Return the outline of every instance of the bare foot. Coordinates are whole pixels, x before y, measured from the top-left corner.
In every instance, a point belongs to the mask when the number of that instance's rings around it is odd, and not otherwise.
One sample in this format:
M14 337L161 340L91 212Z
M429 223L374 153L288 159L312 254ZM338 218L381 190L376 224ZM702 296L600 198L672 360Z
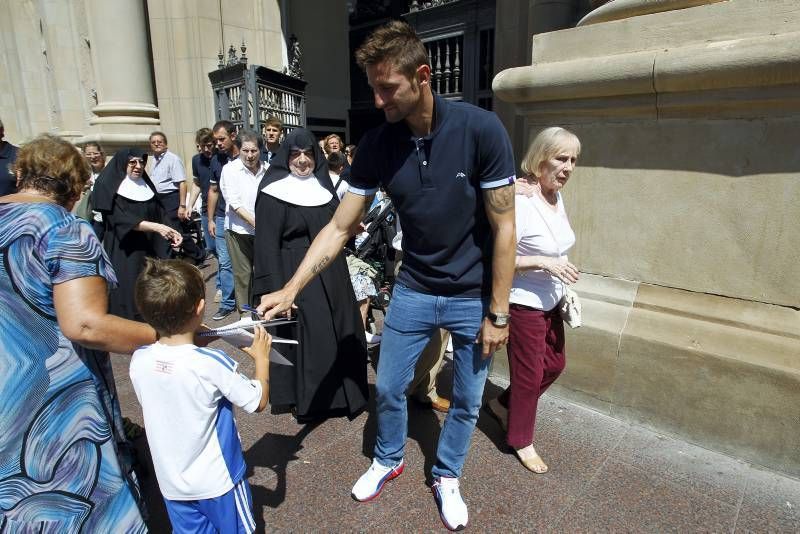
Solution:
M516 455L524 466L531 471L538 474L542 474L548 472L548 466L543 461L536 451L532 444L520 449L515 449Z

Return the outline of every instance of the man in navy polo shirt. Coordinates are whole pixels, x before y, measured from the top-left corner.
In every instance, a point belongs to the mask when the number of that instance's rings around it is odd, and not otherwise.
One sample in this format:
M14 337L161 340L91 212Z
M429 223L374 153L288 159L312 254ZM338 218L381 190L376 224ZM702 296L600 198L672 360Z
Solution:
M282 290L263 297L258 310L270 318L283 311L289 311L297 293L338 254L350 234L354 232L379 185L385 186L397 209L403 230L404 259L385 321L376 383L378 428L373 464L352 488L352 497L363 502L376 498L384 483L404 471L403 454L407 433L406 390L413 376L415 363L430 337L441 327L451 332L454 342L454 374L452 403L440 434L432 488L444 525L453 531L466 527L468 511L461 497L458 481L477 419L491 354L507 340L508 301L515 260L514 196L514 160L509 138L495 114L465 103L449 102L432 93L430 68L425 47L407 24L396 20L374 31L356 53L357 62L366 72L378 109L383 109L387 122L364 135L351 169L350 187L331 221L318 235L295 274Z
M219 268L221 297L219 309L212 319L216 321L223 320L236 310L232 264L225 239L225 226L226 202L219 189L222 168L230 161L236 160L239 155L239 146L235 126L230 121L222 120L214 124L212 128L212 135L218 151L212 156L210 167L212 174L209 184L208 203L207 210L209 233L215 240Z

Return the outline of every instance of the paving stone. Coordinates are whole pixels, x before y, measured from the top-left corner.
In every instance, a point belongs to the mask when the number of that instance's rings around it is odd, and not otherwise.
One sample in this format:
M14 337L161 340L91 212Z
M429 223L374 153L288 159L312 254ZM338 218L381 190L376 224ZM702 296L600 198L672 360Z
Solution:
M540 402L535 445L551 469L546 475L530 474L506 448L504 433L490 416L482 410L464 468L461 484L462 494L470 509L470 531L479 532L752 532L800 532L800 481L751 467L743 462L628 424L545 393ZM405 473L387 485L380 497L369 503L357 503L348 495L353 484L370 465L376 430L373 400L367 411L352 421L340 417L314 425L299 425L290 414L247 414L237 409L236 416L246 459L259 532L355 532L445 532L428 486L444 415L410 402ZM153 533L171 531L143 437L134 442L148 474L141 480L150 513L148 524ZM112 360L122 413L141 425L141 412L128 376L129 356L113 355ZM250 357L218 341L211 345L231 352L245 374L253 373ZM450 397L452 362L446 361L439 383L439 394ZM503 389L491 382L486 384L484 400L498 395ZM233 320L211 323L212 305L206 316L213 327ZM209 276L208 295L213 294L213 279ZM368 369L369 382L374 385L374 370Z
M626 435L615 452L614 456L624 462L646 471L657 473L667 479L688 487L694 491L716 499L736 507L741 501L745 485L745 476L749 468L746 463L712 451L666 436L657 434L639 427L632 427Z
M736 524L736 533L742 533L746 532L795 533L800 532L800 481L782 476L772 472L755 469L751 469L747 478L747 484Z
M615 460L609 460L596 476L589 488L552 527L552 532L725 532L731 532L735 522L736 507L692 491L686 486L667 481L659 474L642 470Z

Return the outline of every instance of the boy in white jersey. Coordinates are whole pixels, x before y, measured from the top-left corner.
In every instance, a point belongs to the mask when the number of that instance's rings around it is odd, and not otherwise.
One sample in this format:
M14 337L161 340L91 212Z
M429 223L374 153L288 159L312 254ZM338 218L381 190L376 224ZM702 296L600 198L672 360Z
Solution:
M147 437L159 486L175 533L203 532L252 533L255 529L249 485L245 477L246 467L232 409L233 403L251 413L265 409L268 397L268 355L272 340L263 328L257 326L252 346L242 349L255 360L255 378L251 380L237 372L237 362L220 350L194 346L193 337L201 324L205 308L205 287L202 275L196 267L178 260L149 260L137 281L135 292L136 305L144 318L160 335L158 342L135 351L130 364L130 375L138 400L142 406Z

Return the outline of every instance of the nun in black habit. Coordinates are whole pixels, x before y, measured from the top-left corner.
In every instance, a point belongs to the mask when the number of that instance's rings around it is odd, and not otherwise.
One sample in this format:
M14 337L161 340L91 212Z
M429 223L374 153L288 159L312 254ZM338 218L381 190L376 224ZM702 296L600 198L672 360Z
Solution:
M174 248L181 244L182 238L180 233L163 223L165 219L154 185L144 171L147 155L143 150L136 148L123 148L116 153L97 178L92 194L93 209L102 213L104 224L104 247L113 265L119 284L109 292L109 313L134 320L142 320L134 302L134 285L147 257L160 257L157 251L170 248L158 245L166 239Z
M343 255L339 255L296 296L298 326L279 327L276 336L298 338L299 345L282 345L278 348L295 366L270 363L270 403L275 406L293 405L298 421L305 422L320 418L345 415L353 419L366 407L368 395L367 378L367 353L363 327ZM314 238L331 219L339 203L328 172L326 161L313 135L306 129L295 129L286 138L273 158L259 188L256 204L256 221L253 293L256 303L262 295L280 290L298 268Z

